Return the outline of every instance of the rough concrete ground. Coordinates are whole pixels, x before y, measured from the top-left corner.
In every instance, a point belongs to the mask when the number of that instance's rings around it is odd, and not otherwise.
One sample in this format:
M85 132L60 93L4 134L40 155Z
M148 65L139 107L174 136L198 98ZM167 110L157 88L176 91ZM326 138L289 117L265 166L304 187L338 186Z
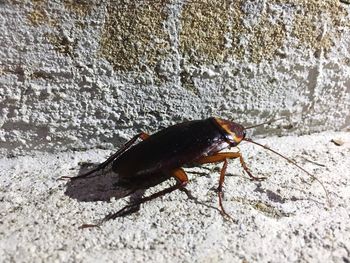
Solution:
M99 201L82 202L78 200L97 200L114 194L113 183L104 186L95 180L95 187L82 184L76 189L64 181L56 181L61 176L75 176L78 172L80 162L100 162L109 155L110 151L96 150L85 152L68 152L57 154L41 154L11 158L1 158L0 163L1 179L0 204L0 260L4 262L172 262L350 262L350 229L349 225L350 197L350 132L329 132L299 137L275 137L257 140L292 158L320 179L328 190L333 207L328 206L321 186L295 167L287 164L284 160L248 143L239 147L254 175L268 177L264 182L253 182L244 174L237 160L230 161L225 184L224 204L227 211L237 222L226 221L219 213L217 196L215 189L218 184L219 165L206 165L201 168L189 168L190 181L188 188L197 201L188 198L185 193L177 191L142 205L138 212L105 223L100 228L78 230L80 224L96 222L110 212L117 211L128 203L128 198L112 198L111 202ZM169 181L146 191L148 195L175 182ZM340 139L345 143L340 146L334 144L331 139Z

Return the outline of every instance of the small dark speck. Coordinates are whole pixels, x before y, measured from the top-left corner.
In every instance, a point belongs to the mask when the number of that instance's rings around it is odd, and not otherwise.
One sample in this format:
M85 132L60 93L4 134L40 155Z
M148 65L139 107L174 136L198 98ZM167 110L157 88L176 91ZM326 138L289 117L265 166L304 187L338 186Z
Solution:
M257 183L256 185L256 189L253 191L261 193L265 193L265 188L264 190L261 186L263 185L261 183Z
M350 262L349 258L345 257L342 258L345 263L350 263Z
M279 195L269 190L266 190L266 193L269 199L276 202L281 203L285 203L285 199Z
M289 199L292 201L298 201L299 199L294 196Z

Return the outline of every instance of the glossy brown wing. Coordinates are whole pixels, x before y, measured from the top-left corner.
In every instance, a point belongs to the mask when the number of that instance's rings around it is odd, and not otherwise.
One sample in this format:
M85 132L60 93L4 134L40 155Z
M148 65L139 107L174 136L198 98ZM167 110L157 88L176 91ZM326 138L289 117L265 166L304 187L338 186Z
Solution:
M113 171L118 173L123 177L135 177L165 171L169 171L181 167L182 165L190 163L210 152L221 150L222 145L225 144L223 135L217 127L213 118L203 120L191 121L171 126L152 135L147 139L133 146L113 162Z

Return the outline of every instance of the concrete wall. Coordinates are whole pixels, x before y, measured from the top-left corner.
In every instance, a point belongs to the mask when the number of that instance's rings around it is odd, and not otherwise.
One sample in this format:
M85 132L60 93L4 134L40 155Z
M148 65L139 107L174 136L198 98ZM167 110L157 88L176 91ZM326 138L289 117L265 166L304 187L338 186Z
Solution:
M59 150L117 146L141 129L150 132L180 121L203 118L213 115L235 120L243 124L255 124L274 117L288 116L285 120L266 128L259 129L255 134L301 134L326 130L339 130L350 125L350 6L346 1L328 0L272 0L256 1L202 0L96 1L61 0L53 1L34 0L30 1L2 0L0 4L0 145L2 153L10 154L23 153L29 150Z

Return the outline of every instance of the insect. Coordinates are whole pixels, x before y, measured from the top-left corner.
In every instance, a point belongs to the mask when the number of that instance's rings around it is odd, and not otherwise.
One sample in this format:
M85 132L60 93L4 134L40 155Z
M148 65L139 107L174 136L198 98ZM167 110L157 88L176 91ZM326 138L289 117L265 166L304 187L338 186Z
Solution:
M271 123L272 121L267 122L257 125L244 128L243 126L237 123L219 118L212 117L202 120L189 121L174 125L159 131L153 135L149 135L143 132L139 133L130 140L120 149L106 160L95 168L84 174L69 179L73 180L80 179L100 170L112 163L112 171L119 174L120 178L127 180L135 184L148 180L152 177L161 174L166 175L167 178L175 178L177 183L173 186L150 196L140 200L139 204L148 201L166 193L179 189L183 189L189 181L187 174L182 167L185 165L197 165L209 163L223 163L220 173L218 189L218 193L219 205L221 212L224 216L230 217L226 212L223 206L222 200L223 186L227 167L229 159L239 159L241 165L244 170L252 180L261 180L266 179L253 176L246 164L240 152L224 152L223 150L235 147L243 141L249 142L264 148L280 156L306 173L321 184L328 198L327 192L321 181L290 159L271 149L246 137L246 130L262 125ZM141 142L135 143L140 138Z

